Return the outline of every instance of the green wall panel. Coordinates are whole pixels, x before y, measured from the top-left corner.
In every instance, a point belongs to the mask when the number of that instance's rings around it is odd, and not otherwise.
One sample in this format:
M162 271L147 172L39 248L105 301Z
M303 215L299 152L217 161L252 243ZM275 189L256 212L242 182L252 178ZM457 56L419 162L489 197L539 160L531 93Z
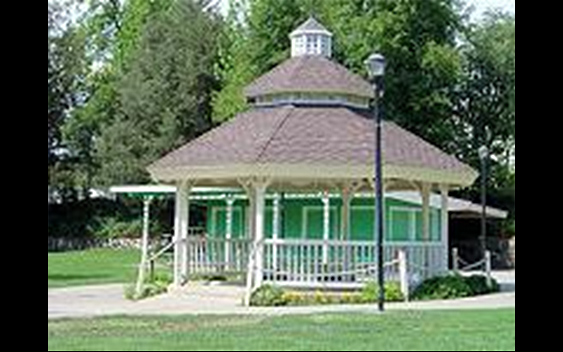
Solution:
M320 198L316 199L286 199L281 201L281 211L280 238L299 239L306 233L309 239L322 239L323 233L323 204ZM421 206L393 199L386 199L386 240L400 242L408 241L413 237L418 241L422 241L422 221ZM350 223L352 240L361 241L372 241L374 236L374 204L373 199L357 198L352 201ZM207 230L210 236L219 237L224 237L226 230L226 206L225 201L219 200L204 202L199 202L207 205ZM246 226L248 206L248 201L237 200L234 205L233 230L234 238L243 238L247 232ZM342 204L339 199L331 199L330 238L335 239L340 238L341 210ZM441 236L441 218L439 209L431 209L431 240L440 242ZM265 225L265 233L267 238L272 238L273 228L273 218L272 201L268 200L266 204Z

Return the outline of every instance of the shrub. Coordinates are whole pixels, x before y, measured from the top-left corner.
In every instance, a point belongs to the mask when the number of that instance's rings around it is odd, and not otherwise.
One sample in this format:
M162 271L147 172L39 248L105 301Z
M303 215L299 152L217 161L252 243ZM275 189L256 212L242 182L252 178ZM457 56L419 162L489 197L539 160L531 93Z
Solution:
M479 276L463 277L459 275L452 275L448 276L430 278L417 287L413 293L412 298L416 300L426 300L447 299L451 299L469 297L498 291L499 289L498 283L493 280L493 287L489 288L487 285L487 279L483 276Z
M299 292L295 292L289 291L291 292L284 292L282 296L282 300L285 304L286 305L295 306L308 305L310 300L308 299L307 295L304 294Z
M404 297L401 291L400 284L396 282L387 282L384 287L385 291L385 302L397 302L404 301ZM363 289L361 292L361 301L364 303L374 303L378 301L379 297L379 289L378 285L374 282L369 282Z
M120 197L117 201L101 199L95 199L67 202L60 204L48 204L48 236L59 238L89 238L98 235L101 226L111 222L121 222L128 223L135 222L139 223L142 218L142 200L134 198ZM173 230L169 218L170 211L173 207L173 200L155 200L151 207L151 234L161 234ZM139 236L142 228L137 224L137 229L133 235ZM197 211L195 217L201 216Z
M131 285L126 287L125 292L125 296L127 299L135 301L144 299L159 295L167 292L168 288L171 283L170 277L164 275L160 275L153 278L153 279L145 283L142 288L140 294L137 294L135 285Z
M260 287L253 292L251 296L250 303L251 306L264 307L281 306L286 305L286 301L284 301L284 291L280 288L275 286L269 285L265 285Z
M416 300L425 300L448 299L468 297L472 295L471 288L463 277L457 275L453 276L437 277L428 279L423 282L417 287L413 293L412 298Z
M487 277L480 275L472 275L474 276L466 277L465 279L471 290L473 295L480 295L492 293L500 291L500 287L496 281L496 280L492 279L492 287L487 286Z

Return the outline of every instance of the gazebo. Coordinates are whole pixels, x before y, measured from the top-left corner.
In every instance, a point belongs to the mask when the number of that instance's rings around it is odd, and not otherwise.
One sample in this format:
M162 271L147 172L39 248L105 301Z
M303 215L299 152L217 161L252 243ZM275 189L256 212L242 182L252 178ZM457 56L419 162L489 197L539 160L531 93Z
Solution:
M299 283L312 287L334 283L358 283L360 270L368 276L373 275L376 261L375 241L360 243L349 241L350 225L350 203L356 193L372 192L374 185L375 134L370 106L375 94L369 83L332 60L332 34L314 19L310 19L290 34L292 47L290 58L256 80L245 89L250 109L150 165L148 169L154 181L175 186L174 287L180 287L186 283L203 244L190 238L189 219L190 195L194 187L216 187L242 189L249 201L250 215L247 220L250 231L250 246L246 252L249 287L254 290L266 281ZM384 185L386 191L418 191L422 197L422 223L424 239L430 239L430 198L432 191L441 193L442 209L448 209L448 190L470 186L478 174L466 165L392 122L384 121L382 142ZM277 238L275 229L273 238L265 239L265 211L266 197L274 197L274 222L279 221L277 194L282 192L338 194L342 200L340 229L343 235L341 239L305 240L286 240ZM437 275L447 270L448 256L447 211L441 213L442 242L437 246L385 245L385 260L391 261L399 247L407 250L410 259L423 258L418 264L427 266L427 275Z

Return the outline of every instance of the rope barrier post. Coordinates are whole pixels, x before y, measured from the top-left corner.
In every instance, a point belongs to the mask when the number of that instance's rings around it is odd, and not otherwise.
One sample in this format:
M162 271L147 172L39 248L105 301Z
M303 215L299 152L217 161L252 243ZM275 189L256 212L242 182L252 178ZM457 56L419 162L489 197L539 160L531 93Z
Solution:
M490 251L486 251L485 254L485 268L487 280L487 286L490 288L492 288L492 275L491 277L492 268L491 253Z
M452 251L453 269L453 270L455 274L459 274L459 253L458 248L453 248Z
M405 299L405 301L409 302L409 282L407 262L407 255L405 250L401 249L398 253L399 261L400 280L401 286L401 290Z

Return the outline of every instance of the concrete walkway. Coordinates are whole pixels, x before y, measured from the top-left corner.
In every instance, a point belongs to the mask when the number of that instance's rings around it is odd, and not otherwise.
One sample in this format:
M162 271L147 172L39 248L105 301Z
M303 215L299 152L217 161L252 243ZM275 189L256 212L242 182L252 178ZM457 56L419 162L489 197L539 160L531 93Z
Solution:
M48 319L88 317L119 315L182 315L186 314L205 315L247 315L251 314L272 315L326 313L329 312L375 312L377 307L370 305L348 305L305 307L261 308L247 308L242 306L242 299L244 295L244 288L235 286L210 286L198 284L193 284L181 293L168 294L138 302L132 302L125 299L123 285L115 285L84 287L52 290L48 290ZM504 274L505 278L498 277L504 288L514 288L503 293L457 300L423 302L395 303L387 305L388 310L427 310L450 309L481 309L514 308L515 304L515 274Z

